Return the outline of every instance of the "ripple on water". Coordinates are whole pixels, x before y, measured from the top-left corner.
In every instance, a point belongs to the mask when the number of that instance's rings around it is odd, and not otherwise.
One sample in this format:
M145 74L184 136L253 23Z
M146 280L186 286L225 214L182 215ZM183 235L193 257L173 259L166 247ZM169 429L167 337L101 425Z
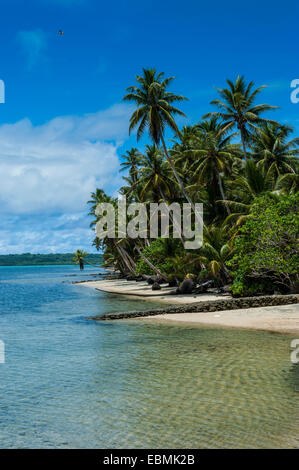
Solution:
M290 363L290 337L278 334L274 335L264 332L151 324L131 321L99 323L83 321L86 315L94 315L108 311L145 308L147 304L122 300L84 288L61 283L62 275L59 271L59 283L51 271L47 280L41 280L41 268L36 275L37 281L31 278L27 268L24 284L18 274L10 270L12 279L0 284L1 339L6 341L7 364L0 365L0 447L155 448L289 448L298 447L299 367Z

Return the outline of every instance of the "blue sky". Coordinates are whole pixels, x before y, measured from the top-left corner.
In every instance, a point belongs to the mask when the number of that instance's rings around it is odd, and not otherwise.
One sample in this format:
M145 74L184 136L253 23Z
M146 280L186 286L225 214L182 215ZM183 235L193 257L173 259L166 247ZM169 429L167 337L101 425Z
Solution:
M298 120L299 105L290 103L290 82L299 75L297 67L298 52L296 39L298 11L295 1L276 2L270 1L217 1L211 2L164 0L100 2L96 0L1 0L0 75L6 86L5 104L0 104L0 168L1 174L0 197L0 253L72 251L78 248L94 251L90 245L93 235L90 230L86 203L92 190L97 186L113 194L121 183L118 169L121 153L136 145L135 136L128 137L128 120L131 109L122 99L126 87L134 82L134 77L144 67L154 67L177 77L172 89L190 98L181 106L189 118L181 122L186 124L198 121L210 109L209 101L216 96L215 86L223 87L226 78L235 78L239 73L261 85L269 85L260 100L281 107L272 116L299 129ZM60 28L65 32L62 37L56 33Z

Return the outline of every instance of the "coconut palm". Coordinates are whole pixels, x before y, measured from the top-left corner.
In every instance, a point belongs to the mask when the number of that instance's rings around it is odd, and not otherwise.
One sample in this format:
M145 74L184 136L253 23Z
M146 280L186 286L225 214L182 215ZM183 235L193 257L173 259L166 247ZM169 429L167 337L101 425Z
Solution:
M131 101L137 103L137 108L132 115L130 119L129 134L137 126L137 141L141 138L147 128L153 142L158 146L162 143L165 155L183 194L193 209L195 209L171 158L168 153L165 142L164 136L166 126L170 127L177 135L179 132L174 116L185 116L184 112L173 106L174 102L182 101L188 99L183 96L167 91L168 86L176 77L170 77L164 78L164 72L158 72L154 69L143 69L143 76L136 76L137 86L131 86L127 88L127 93L123 99L127 101Z
M149 199L155 203L159 203L161 199L166 205L174 200L177 200L176 193L177 185L175 180L173 180L171 170L168 164L163 157L163 153L155 145L147 145L146 150L142 162L143 165L140 172L140 178L139 182L142 188L140 192L140 196L141 200ZM179 232L182 243L184 243L181 227L173 217L171 212L169 212L169 218L176 227L177 231Z
M113 199L105 193L102 189L96 188L96 190L95 191L91 193L91 199L86 203L91 205L90 210L88 214L89 215L95 216L95 211L98 204L103 203L113 203L116 201ZM97 220L94 219L90 224L91 227L95 226L97 221Z
M292 126L281 125L277 125L269 123L264 123L261 127L260 132L254 134L252 137L253 142L252 147L252 157L258 162L257 165L262 168L265 172L269 171L273 173L277 176L288 173L295 173L298 160L296 157L299 155L299 138L295 138L291 140L287 140L289 136L293 131Z
M74 254L72 261L76 263L75 264L80 266L80 270L83 270L84 268L84 259L88 254L88 253L82 250L78 249Z
M251 205L256 197L258 197L268 193L274 192L276 188L276 180L272 178L268 171L266 175L262 168L259 168L253 160L247 160L245 165L243 174L240 174L235 180L230 182L232 199L224 201L222 202L230 207L231 213L225 220L226 224L234 222L236 229L246 218L249 214Z
M297 173L286 173L288 174L281 175L277 180L276 184L276 188L279 190L281 189L287 193L294 194L299 191L299 174Z
M214 116L221 119L225 130L229 130L236 126L240 133L244 153L244 157L247 158L246 144L252 132L258 130L260 125L266 122L276 122L259 116L264 112L278 108L277 107L266 104L253 105L257 96L265 86L261 86L253 90L254 86L253 80L247 85L243 76L238 76L235 84L230 80L226 80L229 88L217 88L219 94L222 99L216 99L210 102L221 110L220 111L207 113L203 118Z
M172 188L174 184L173 180L171 177L171 170L164 160L163 155L159 148L154 144L152 145L147 145L146 150L143 156L139 182L142 187L140 194L140 197L144 200L145 196L150 193L152 194L151 198L153 202L158 203L161 198L165 199L165 195L170 197Z
M136 264L133 258L133 252L136 251L153 270L160 276L166 280L168 278L144 256L140 248L136 242L127 238L114 238L106 237L101 240L96 236L93 242L97 249L109 247L109 252L114 252L116 257L120 257L121 261L122 269L121 271L125 274L128 272L133 275L135 275ZM117 213L117 204L116 200L107 196L103 190L97 189L95 193L92 193L92 197L89 203L92 204L89 215L93 215L95 218L90 225L93 226L100 220L100 216L96 215L95 211L98 204L102 202L108 202L114 205L115 212ZM118 217L116 217L116 234L117 232L117 225Z
M132 179L133 183L133 184L137 182L138 178L138 167L140 166L142 155L138 149L137 148L133 148L130 150L126 151L126 153L122 156L124 160L120 165L121 165L121 171L129 170L129 174Z
M102 239L95 237L93 244L95 245L97 249L108 249L112 252L115 251L120 258L122 267L121 271L123 272L128 271L134 275L135 266L126 250L120 246L119 242L114 238L106 237ZM89 214L95 217L90 224L91 227L94 227L101 218L96 214L96 208L98 204L105 203L109 203L113 205L116 212L117 209L117 203L116 199L112 198L105 193L102 189L97 188L96 191L91 194L91 198L88 202L91 206Z
M225 265L228 260L232 255L232 247L227 238L226 228L222 227L219 227L212 225L210 227L205 229L204 232L203 245L200 251L201 261L206 267L209 273L213 276L215 280L219 280L223 284L225 284L231 280L229 272Z
M163 238L162 257L158 247L148 235L138 239L118 234L116 217L116 233L119 238L101 240L96 237L94 241L95 247L103 249L105 262L131 277L141 269L154 272L166 280L173 276L180 278L191 272L202 278L214 279L217 284L224 284L231 281L229 272L235 238L242 232L241 224L249 218L252 206L264 194L275 201L299 190L298 170L299 140L291 138L291 128L263 118L263 112L276 108L267 104L258 104L257 98L263 87L256 88L252 82L246 83L242 76L234 82L227 80L227 87L219 90L220 97L211 103L219 108L207 114L209 118L196 125L190 125L177 129L176 117L185 115L175 105L186 98L169 92L169 86L175 77L167 77L153 69L144 69L142 75L136 77L137 84L128 88L124 99L135 103L136 107L131 117L129 131L136 130L138 141L147 130L153 145L147 145L142 153L136 148L127 151L122 159L121 170L126 171L119 193L126 195L128 202L142 202L146 204L153 202L189 202L194 211L194 203L203 203L205 223L203 235L203 244L200 249L184 251L179 240ZM100 220L95 211L99 202L111 202L117 215L118 206L116 198L111 198L98 188L90 199L90 213L93 217L92 227ZM174 132L173 140L168 141L166 149L165 137L167 128ZM174 228L176 222L170 210L169 218ZM180 228L180 240L184 243L184 234ZM127 214L127 222L135 217Z
M122 179L124 180L125 184L119 190L119 194L125 196L127 199L128 203L136 202L140 202L140 192L142 188L141 187L139 183L139 180L135 181L135 177L134 180L130 175L128 176L123 176Z
M197 180L199 184L205 183L208 187L212 187L214 194L215 200L219 199L226 200L223 183L223 178L225 174L230 174L233 162L240 157L240 149L238 144L232 144L231 140L235 137L236 133L229 135L227 133L217 121L217 118L213 117L204 121L197 125L199 133L198 137L194 139L195 149L186 151L192 153L194 157L197 157L195 161L190 167L190 171L193 175L193 178ZM230 213L229 206L227 206L227 212Z
M233 253L231 245L227 238L227 232L225 227L223 226L210 225L209 227L204 226L203 240L203 244L199 251L193 256L191 258L189 262L190 266L197 265L201 266L203 268L203 272L214 279L218 283L222 285L226 284L231 280L229 272L225 264L229 260Z

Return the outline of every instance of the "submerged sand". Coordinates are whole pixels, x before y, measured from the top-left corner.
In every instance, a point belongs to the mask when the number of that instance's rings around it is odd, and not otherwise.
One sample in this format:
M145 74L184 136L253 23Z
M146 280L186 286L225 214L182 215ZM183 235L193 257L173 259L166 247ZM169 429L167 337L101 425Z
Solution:
M153 316L130 319L129 321L167 322L190 325L201 325L225 327L242 328L294 334L299 338L299 304L292 304L288 305L248 308L208 312L194 312L163 314ZM90 281L76 284L93 288L97 290L109 293L129 296L135 298L142 298L145 300L151 300L173 305L188 304L199 302L211 301L226 298L232 298L228 295L210 293L194 295L195 294L183 295L168 295L175 288L164 287L159 291L152 291L150 286L145 282L118 280L104 280Z
M291 305L274 306L222 311L218 312L201 312L164 314L136 319L138 321L162 322L192 325L201 325L240 328L271 331L276 332L287 333L295 335L299 338L299 304L289 304Z

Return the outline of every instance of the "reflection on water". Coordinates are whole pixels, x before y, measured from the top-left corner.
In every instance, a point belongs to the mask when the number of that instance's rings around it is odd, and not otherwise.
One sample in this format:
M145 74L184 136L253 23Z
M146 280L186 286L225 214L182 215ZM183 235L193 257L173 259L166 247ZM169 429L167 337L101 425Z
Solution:
M290 362L290 336L253 331L159 325L130 321L97 323L84 321L85 316L111 311L145 308L146 303L98 293L84 287L60 283L66 276L77 272L72 267L50 268L0 269L0 338L6 342L6 364L0 364L0 447L157 448L203 448L234 447L247 448L298 447L299 381L299 368Z

